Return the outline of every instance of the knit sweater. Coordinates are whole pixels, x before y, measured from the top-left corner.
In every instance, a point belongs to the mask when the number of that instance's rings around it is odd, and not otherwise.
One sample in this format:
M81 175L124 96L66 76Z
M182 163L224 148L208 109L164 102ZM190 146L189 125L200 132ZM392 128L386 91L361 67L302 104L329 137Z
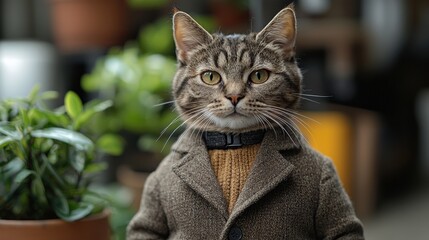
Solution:
M212 167L219 183L221 187L228 206L229 214L231 212L240 193L243 188L247 178L260 147L260 144L257 144L235 149L230 149L224 150L222 149L208 150Z

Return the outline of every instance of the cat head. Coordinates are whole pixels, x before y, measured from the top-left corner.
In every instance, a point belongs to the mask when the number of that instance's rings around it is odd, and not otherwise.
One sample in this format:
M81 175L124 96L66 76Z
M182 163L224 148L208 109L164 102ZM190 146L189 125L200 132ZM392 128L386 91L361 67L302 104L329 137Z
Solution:
M236 34L232 35L210 34L185 12L177 11L173 17L173 28L178 64L178 69L173 81L173 95L175 99L176 108L188 127L203 131L213 131L237 133L260 129L278 127L285 129L294 117L292 110L298 105L302 76L295 59L296 17L292 6L288 6L279 12L260 32L244 35Z

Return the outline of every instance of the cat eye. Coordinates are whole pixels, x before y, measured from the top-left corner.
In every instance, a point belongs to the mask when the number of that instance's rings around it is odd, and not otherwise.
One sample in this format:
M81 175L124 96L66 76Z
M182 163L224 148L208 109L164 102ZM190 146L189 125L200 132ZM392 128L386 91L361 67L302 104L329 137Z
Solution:
M209 85L214 85L218 84L221 80L221 77L219 73L212 71L207 71L201 74L201 78L203 82Z
M252 72L249 77L250 81L256 84L260 84L263 83L268 80L269 76L269 72L268 71L264 69L260 69Z

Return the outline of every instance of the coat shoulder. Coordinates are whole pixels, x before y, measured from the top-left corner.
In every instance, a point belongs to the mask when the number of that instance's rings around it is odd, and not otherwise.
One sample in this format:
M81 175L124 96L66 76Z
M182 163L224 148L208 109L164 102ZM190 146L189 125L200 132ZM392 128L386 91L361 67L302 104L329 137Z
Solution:
M184 154L176 151L171 151L161 162L157 168L157 169L151 174L156 176L160 182L162 179L167 178L174 172L172 170L174 165L178 162L178 160L182 158Z
M328 157L317 151L311 147L305 145L305 146L298 148L281 151L280 152L285 159L294 165L295 169L299 171L307 172L318 175L321 174L326 166L332 164L332 160Z

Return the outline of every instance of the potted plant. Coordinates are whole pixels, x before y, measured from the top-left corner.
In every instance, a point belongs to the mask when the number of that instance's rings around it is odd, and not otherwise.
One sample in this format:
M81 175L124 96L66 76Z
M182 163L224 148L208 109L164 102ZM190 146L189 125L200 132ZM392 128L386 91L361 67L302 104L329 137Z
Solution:
M12 239L16 240L29 239L38 240L63 239L110 239L108 213L105 209L107 203L89 188L95 173L105 168L105 163L95 161L99 149L114 154L120 153L120 147L116 147L117 139L114 135L93 136L85 127L92 117L111 106L111 101L94 101L83 105L79 97L74 92L68 92L65 98L65 106L51 111L46 105L46 100L54 96L51 91L40 95L36 88L27 99L17 99L0 101L0 230L2 239Z
M128 26L129 22L128 15L128 6L126 0L49 0L51 7L53 31L56 42L61 50L65 52L79 52L93 48L102 49L110 47L114 45L123 43L128 34Z
M249 9L249 1L243 0L211 0L210 5L215 19L217 24L223 28L223 31L228 31L233 32L239 30L248 24L249 14L250 16Z

